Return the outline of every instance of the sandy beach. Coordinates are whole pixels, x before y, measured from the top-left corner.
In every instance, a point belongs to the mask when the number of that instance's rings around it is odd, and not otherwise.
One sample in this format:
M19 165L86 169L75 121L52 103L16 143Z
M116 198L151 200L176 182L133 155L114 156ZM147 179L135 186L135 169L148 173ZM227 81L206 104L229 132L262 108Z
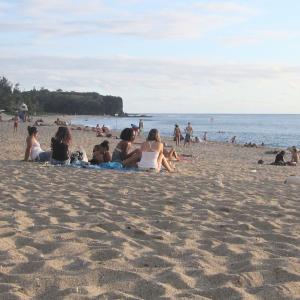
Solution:
M62 167L23 161L28 124L21 124L17 133L13 133L13 124L9 122L0 122L0 288L0 299L300 299L300 186L283 184L287 177L293 174L300 175L300 167L282 167L266 165L274 160L274 155L265 154L267 148L247 148L237 145L213 143L194 144L187 148L179 147L178 153L187 155L182 161L176 164L177 172L173 174L106 170L93 170ZM72 149L84 148L90 158L94 145L105 139L96 137L94 132L74 130ZM39 139L43 149L48 150L57 126L39 126ZM110 142L112 150L119 140L111 138ZM264 166L256 164L259 159L265 160Z

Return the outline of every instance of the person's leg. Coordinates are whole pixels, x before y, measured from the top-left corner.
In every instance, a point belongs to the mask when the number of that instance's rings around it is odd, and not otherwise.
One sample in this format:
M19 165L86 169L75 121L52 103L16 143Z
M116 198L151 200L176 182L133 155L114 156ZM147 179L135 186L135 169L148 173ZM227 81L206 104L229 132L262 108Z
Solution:
M170 152L172 152L170 154L170 158L174 157L176 160L179 160L178 154L177 153L173 147Z
M137 167L137 163L141 160L141 156L142 154L140 149L137 149L132 152L131 152L129 157L126 160L122 161L123 166L126 167Z
M159 159L158 157L158 162L159 166L161 165L169 172L174 172L174 168L171 167L168 161L163 154L160 154Z
M141 150L140 149L136 149L134 150L128 154L128 155L126 160L130 158L132 156L137 155L135 154L141 155Z
M165 154L164 154L166 158L168 158L170 160L174 159L178 160L179 159L177 154L174 148L171 148L171 150Z
M47 152L41 152L39 155L38 161L40 162L44 162L49 161L51 156L51 152L49 151Z

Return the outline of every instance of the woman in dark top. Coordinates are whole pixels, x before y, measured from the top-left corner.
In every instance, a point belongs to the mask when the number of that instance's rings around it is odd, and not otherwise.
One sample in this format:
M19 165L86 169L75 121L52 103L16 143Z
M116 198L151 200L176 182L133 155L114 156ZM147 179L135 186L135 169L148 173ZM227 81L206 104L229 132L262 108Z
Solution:
M275 165L284 166L286 165L286 163L284 159L285 151L281 151L276 155L275 160L272 164L271 162L271 165Z
M51 147L52 151L51 164L55 164L54 165L58 164L62 165L66 165L70 163L70 157L69 148L71 141L71 134L68 128L66 127L59 127L57 131L55 136L51 140Z

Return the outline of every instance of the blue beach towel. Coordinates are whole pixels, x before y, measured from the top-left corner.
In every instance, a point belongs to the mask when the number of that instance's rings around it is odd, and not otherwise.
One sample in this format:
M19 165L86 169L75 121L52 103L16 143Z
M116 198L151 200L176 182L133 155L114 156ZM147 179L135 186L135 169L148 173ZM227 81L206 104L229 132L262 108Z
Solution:
M95 169L109 169L118 170L122 170L124 169L121 163L117 162L106 162L108 163L103 163L96 165L88 165L88 168Z
M92 169L101 170L116 170L126 172L131 171L129 172L136 171L134 172L141 171L136 168L124 168L122 164L118 162L111 162L103 163L96 165L92 165L85 162L84 162L76 161L78 162L69 165L67 166L78 168Z

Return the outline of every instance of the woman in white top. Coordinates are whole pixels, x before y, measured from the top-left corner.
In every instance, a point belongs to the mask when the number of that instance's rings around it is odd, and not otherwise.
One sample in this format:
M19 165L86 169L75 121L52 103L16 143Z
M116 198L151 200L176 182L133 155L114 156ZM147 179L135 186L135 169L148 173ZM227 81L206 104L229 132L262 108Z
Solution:
M156 171L159 172L161 168L161 165L165 167L167 171L172 172L174 171L165 157L163 153L163 144L161 141L159 133L157 129L151 129L148 135L146 142L142 143L141 148L141 159L139 163L138 162L138 167L145 170L151 170L151 169Z
M38 132L37 128L35 127L28 126L27 131L28 129L28 136L26 139L26 147L24 160L28 162L29 158L33 161L38 161L43 162L48 161L50 160L51 152L47 152L42 150L40 144L37 140L37 136Z

